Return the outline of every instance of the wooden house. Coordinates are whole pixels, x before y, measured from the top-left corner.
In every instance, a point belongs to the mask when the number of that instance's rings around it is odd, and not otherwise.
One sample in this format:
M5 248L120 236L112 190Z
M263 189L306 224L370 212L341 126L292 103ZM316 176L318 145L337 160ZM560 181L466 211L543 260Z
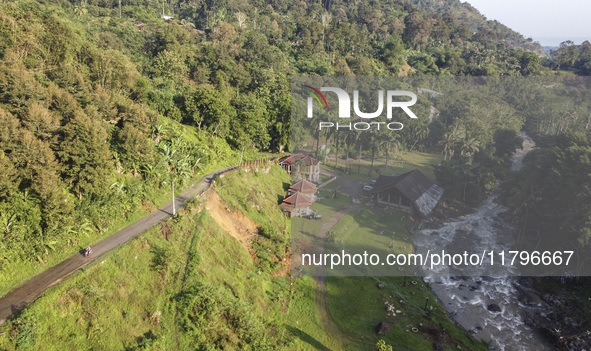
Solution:
M438 204L445 190L433 183L419 170L414 170L400 175L388 176L380 175L377 180L372 190L369 191L373 199L378 205L394 207L409 213L417 214L422 217L427 217Z

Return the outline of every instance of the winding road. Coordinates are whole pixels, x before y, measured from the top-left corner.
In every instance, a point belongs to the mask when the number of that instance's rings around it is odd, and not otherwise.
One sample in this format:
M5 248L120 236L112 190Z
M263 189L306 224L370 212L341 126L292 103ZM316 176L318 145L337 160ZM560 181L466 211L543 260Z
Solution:
M77 253L54 266L37 275L16 287L0 298L0 325L4 324L9 317L35 300L43 291L56 284L79 269L87 265L104 254L114 249L159 223L172 215L172 201L164 206L92 246L93 252L90 257L85 257L81 252ZM218 176L238 168L238 166L232 166L206 174L181 194L175 198L177 208L182 208L191 199L201 194L208 189L214 179Z

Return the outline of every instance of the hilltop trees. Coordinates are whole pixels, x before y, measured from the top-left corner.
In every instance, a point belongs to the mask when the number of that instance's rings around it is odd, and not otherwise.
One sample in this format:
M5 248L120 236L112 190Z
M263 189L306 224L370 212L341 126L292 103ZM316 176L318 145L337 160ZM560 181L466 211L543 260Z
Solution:
M591 44L589 41L585 41L579 45L577 45L573 42L569 40L561 43L558 49L551 53L551 60L547 60L547 64L553 68L564 70L571 70L582 75L589 75L591 72Z

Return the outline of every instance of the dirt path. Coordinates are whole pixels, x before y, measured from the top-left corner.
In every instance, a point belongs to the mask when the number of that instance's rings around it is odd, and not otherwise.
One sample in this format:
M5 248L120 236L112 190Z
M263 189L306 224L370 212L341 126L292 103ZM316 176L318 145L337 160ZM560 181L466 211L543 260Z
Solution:
M93 254L89 257L85 257L80 253L75 254L69 258L41 273L16 287L0 298L0 325L4 324L9 317L36 299L43 291L56 284L79 269L87 265L104 254L144 232L172 214L172 201L161 208L103 240L93 245ZM205 175L184 192L176 197L176 205L177 209L184 207L185 203L194 197L203 193L210 185L212 180L219 175L238 167L232 166Z
M360 199L362 195L362 190L363 182L347 176L324 169L320 169L322 174L331 177L337 177L336 180L341 191L345 191L354 199Z
M350 345L355 344L346 333L343 332L335 322L332 317L328 308L326 290L325 275L322 270L320 276L315 277L316 283L316 297L315 299L316 309L319 320L324 327L328 334L332 336L339 345L339 349L344 350ZM318 234L320 238L326 238L327 233L346 215L359 207L359 204L354 204L338 212L327 221L321 228Z

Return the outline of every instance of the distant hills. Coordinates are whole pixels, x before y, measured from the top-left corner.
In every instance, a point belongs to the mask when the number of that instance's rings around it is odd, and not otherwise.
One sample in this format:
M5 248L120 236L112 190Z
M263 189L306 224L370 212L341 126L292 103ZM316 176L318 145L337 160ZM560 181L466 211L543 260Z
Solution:
M540 44L536 42L531 38L526 38L521 34L495 20L489 20L474 7L466 2L463 3L458 0L406 0L410 3L426 10L441 14L446 13L451 15L456 19L466 24L476 32L482 32L487 34L491 40L505 43L509 46L514 47L521 48L539 53L543 52Z

